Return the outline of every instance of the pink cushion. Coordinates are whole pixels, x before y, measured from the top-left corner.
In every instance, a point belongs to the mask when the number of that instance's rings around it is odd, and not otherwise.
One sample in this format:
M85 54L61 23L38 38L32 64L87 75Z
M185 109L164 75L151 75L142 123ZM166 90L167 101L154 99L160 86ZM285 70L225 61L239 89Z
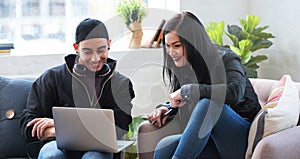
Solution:
M271 92L273 88L271 87L275 84L274 83L278 82L278 80L267 79L251 78L250 79L250 80L258 97L260 103L263 107L265 105ZM300 99L300 83L298 82L294 82L298 90L299 96Z

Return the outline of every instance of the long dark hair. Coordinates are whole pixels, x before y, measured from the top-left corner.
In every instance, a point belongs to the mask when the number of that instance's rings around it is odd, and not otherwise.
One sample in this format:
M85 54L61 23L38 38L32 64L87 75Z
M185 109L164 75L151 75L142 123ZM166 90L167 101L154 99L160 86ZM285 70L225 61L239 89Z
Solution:
M190 12L183 12L182 14L176 14L172 19L168 20L164 27L164 31L162 43L163 43L163 51L164 55L163 66L163 80L166 82L165 78L166 74L169 79L170 87L171 91L174 91L180 88L183 84L190 83L211 84L211 79L209 71L211 66L213 65L216 60L219 60L217 50L215 46L211 41L208 36L203 25L200 21L195 15ZM188 63L186 68L191 68L184 70L185 76L177 75L178 70L182 69L175 66L174 62L168 54L166 50L165 35L172 31L175 31L179 37L180 41L182 45L185 50L186 55L184 55L187 59ZM186 80L186 76L190 76L188 80Z

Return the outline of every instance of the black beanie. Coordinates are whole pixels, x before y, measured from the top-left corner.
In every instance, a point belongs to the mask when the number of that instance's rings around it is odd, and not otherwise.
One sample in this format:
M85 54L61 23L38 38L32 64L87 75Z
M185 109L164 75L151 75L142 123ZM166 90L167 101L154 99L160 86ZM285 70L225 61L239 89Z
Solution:
M108 33L105 25L101 21L94 19L93 19L88 18L79 23L79 24L76 29L76 33L75 40L77 44L82 41L87 39L98 38L102 38L109 39Z

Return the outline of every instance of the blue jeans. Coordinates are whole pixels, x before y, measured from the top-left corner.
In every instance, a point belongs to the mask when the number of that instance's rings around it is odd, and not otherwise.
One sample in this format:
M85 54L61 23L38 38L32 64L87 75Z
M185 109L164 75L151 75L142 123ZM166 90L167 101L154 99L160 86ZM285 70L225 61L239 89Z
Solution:
M85 152L75 151L70 151L62 150L57 148L56 141L52 141L50 142L45 144L41 149L38 156L38 159L74 159L78 158L85 159L112 159L113 157L113 153L103 152L89 151Z
M185 129L182 134L174 135L169 136L162 139L157 145L155 149L154 156L155 159L171 158L178 159L192 159L197 157L202 151L205 147L210 137L212 139L216 147L220 157L223 159L241 159L245 158L245 153L247 148L248 138L248 134L250 127L250 123L242 118L242 117L235 112L227 105L223 105L224 108L220 110L220 114L214 117L213 113L214 109L208 109L212 107L222 106L215 103L208 99L201 99L197 104L192 112L191 116ZM212 116L211 120L208 119Z

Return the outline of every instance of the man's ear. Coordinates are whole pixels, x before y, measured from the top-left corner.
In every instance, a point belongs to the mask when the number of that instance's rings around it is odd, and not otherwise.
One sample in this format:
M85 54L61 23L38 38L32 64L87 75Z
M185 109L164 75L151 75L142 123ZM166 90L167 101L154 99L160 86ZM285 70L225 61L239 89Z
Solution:
M110 49L111 41L113 41L109 39L108 41L107 39L108 49L109 51Z
M74 48L76 53L78 53L78 44L74 43L73 42L73 46Z

